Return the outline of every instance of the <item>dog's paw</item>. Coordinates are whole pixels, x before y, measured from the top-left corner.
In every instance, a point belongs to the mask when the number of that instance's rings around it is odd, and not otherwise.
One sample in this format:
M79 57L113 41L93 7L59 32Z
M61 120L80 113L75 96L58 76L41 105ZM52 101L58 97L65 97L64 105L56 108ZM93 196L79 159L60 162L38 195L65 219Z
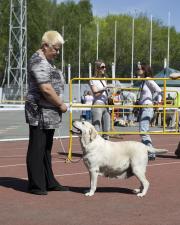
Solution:
M143 193L139 193L138 192L137 197L144 197L146 195Z
M141 192L141 190L139 189L133 189L133 193L137 194Z
M94 194L94 192L89 191L85 193L85 196L93 196Z

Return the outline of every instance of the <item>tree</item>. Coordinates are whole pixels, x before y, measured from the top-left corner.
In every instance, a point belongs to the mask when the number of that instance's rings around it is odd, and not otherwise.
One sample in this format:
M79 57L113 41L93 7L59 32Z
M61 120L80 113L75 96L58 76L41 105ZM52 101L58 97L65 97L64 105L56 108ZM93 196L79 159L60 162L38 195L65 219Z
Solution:
M50 29L52 29L52 24L54 7L56 7L48 0L28 0L27 3L27 39L28 59L34 51L38 49L41 42L41 38L44 32Z
M9 27L9 7L10 9L9 1L5 1L1 0L0 3L0 41L1 45L0 54L0 83L1 85L4 75L4 71L7 64L8 45L8 41Z
M48 30L56 30L62 33L62 27L64 27L64 37L66 41L64 47L64 58L66 67L70 63L72 67L72 76L78 76L78 66L79 34L79 25L81 24L82 37L81 44L81 76L87 76L89 62L93 63L96 59L96 24L99 23L100 32L99 37L99 58L102 58L108 66L110 74L111 65L114 60L114 25L117 20L117 39L116 66L117 76L126 77L130 77L131 69L131 64L132 24L132 16L127 14L111 15L104 17L93 17L92 6L90 0L82 0L77 3L73 1L68 1L57 4L53 4L51 0L27 0L27 29L28 33L27 38L27 46L28 58L40 47L41 39L44 32ZM149 63L150 21L146 14L141 13L135 16L134 50L134 69L137 61L144 61ZM155 73L163 68L163 61L166 56L167 58L167 39L168 29L159 19L153 19L152 48L152 65ZM1 45L0 54L0 83L3 77L8 53L9 19L9 8L10 0L8 1L0 0L0 41ZM180 56L180 33L176 32L175 27L170 27L170 66L180 70L180 64L179 60ZM57 61L58 66L60 66L60 57Z

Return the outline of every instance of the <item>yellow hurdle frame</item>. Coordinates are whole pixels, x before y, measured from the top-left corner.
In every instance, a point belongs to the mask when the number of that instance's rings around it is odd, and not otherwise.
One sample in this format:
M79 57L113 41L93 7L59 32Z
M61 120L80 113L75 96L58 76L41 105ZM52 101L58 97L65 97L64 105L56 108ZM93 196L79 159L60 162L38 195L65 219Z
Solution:
M106 107L108 108L112 108L112 118L114 118L114 108L136 108L134 107L142 108L146 107L147 108L163 108L163 125L162 132L137 132L133 131L127 132L114 131L106 132L99 132L99 134L107 134L111 135L124 134L157 134L155 135L161 134L159 135L166 134L173 134L175 135L180 134L177 130L175 131L170 132L165 129L166 108L168 108L166 104L166 84L167 80L171 80L168 78L141 78L142 81L143 80L163 80L164 83L163 88L163 100L164 104L162 105L146 105L148 106L140 105L124 105L126 106L120 105L95 105L89 106L91 105L73 103L72 98L72 85L73 81L77 81L84 80L86 81L91 80L98 80L117 81L115 80L122 81L133 81L131 80L139 81L140 79L138 78L73 78L70 80L69 93L69 106L70 116L69 135L69 148L67 161L71 160L72 158L72 140L73 138L71 130L72 130L72 120L73 116L72 114L73 108L98 108L102 108ZM178 105L174 105L170 107L173 108L179 108L179 106ZM117 88L116 87L112 89L119 89Z

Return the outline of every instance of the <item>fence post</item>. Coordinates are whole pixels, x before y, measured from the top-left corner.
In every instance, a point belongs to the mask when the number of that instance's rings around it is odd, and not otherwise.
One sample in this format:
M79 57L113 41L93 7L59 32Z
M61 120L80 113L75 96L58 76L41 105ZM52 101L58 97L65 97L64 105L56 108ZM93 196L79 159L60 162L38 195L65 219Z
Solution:
M112 66L112 78L114 79L115 77L115 63L113 61ZM112 81L113 86L115 86L115 80L113 80Z
M71 74L71 66L72 65L68 64L68 84L70 84Z
M92 67L90 62L89 64L89 78L93 77L92 76Z

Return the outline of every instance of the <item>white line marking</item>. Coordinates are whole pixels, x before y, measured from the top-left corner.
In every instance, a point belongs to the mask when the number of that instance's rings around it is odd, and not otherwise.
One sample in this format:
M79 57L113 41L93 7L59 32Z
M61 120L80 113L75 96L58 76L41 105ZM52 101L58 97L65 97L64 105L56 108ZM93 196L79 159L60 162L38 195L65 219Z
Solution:
M0 142L14 141L20 141L29 140L29 138L13 138L11 139L1 139ZM61 139L59 138L64 139L66 139L70 137L68 136L64 136L58 137L60 136L55 136L54 139ZM73 138L77 138L79 136L72 136Z
M3 155L1 156L0 154L0 159L3 158L13 158L22 157L20 158L25 157L26 157L26 154L21 154L23 155ZM60 157L61 154L68 154L68 151L64 152L65 151L58 151L54 153L51 153L52 156L56 156ZM71 154L75 153L73 154L81 154L82 153L81 149L80 151L75 151ZM171 155L175 153L173 152L170 152L166 153L166 155ZM19 148L15 148L13 149L17 149ZM159 156L161 156L160 154Z
M88 174L87 170L86 172L68 173L70 174L56 174L55 177L63 177L68 176L83 175ZM160 166L174 164L179 164L180 162L173 162L169 163L163 163L148 165L148 167ZM11 182L13 178L5 181L2 181L3 182ZM28 180L28 178L26 177L22 177L24 178L18 178L21 179ZM16 164L19 165L26 165L24 164ZM60 161L55 161L58 162ZM1 183L1 179L0 182Z
M78 175L84 175L89 173L87 172L81 172L77 173L67 174L55 175L55 177L71 176ZM11 179L10 179L3 181L2 182L11 182L13 178ZM28 178L26 177L23 177L21 178L20 179L28 180ZM1 183L1 179L0 182Z
M90 173L88 172L79 172L77 173L63 174L56 174L55 177L63 177L68 176L83 175ZM171 163L167 163L157 164L147 165L150 167L156 166L167 165L172 164L176 164L180 163L180 162L173 162ZM26 176L25 178L21 178L27 180L28 180L28 179Z
M12 167L21 166L25 166L27 164L15 164L11 165L6 165L0 166L0 168Z
M73 173L67 174L55 175L57 177L68 176L79 175L88 174L90 172L80 172L78 173Z
M168 163L161 163L157 164L159 163L155 164L147 165L149 167L158 166L165 165L178 164L180 163L180 162L168 162L170 163L166 162Z
M174 162L160 163L147 165L148 167L159 166L165 165L178 164L180 163L180 161L174 161ZM12 167L21 166L26 166L25 162L24 164L16 164L4 165L0 166L0 168ZM65 159L63 160L52 161L53 165L55 163L63 163L61 162L65 163Z
M1 156L0 154L0 159L3 158L11 158L22 157L26 157L26 154L22 154L24 155L3 155ZM56 153L51 153L52 156L56 156L60 157L60 154L68 154L68 152L59 151ZM77 154L82 153L82 151L81 151L77 151L72 153Z
M0 168L11 167L22 166L26 166L26 164L9 164L11 165L6 165L0 166ZM54 161L51 163L65 162L65 160L59 160L58 161Z

